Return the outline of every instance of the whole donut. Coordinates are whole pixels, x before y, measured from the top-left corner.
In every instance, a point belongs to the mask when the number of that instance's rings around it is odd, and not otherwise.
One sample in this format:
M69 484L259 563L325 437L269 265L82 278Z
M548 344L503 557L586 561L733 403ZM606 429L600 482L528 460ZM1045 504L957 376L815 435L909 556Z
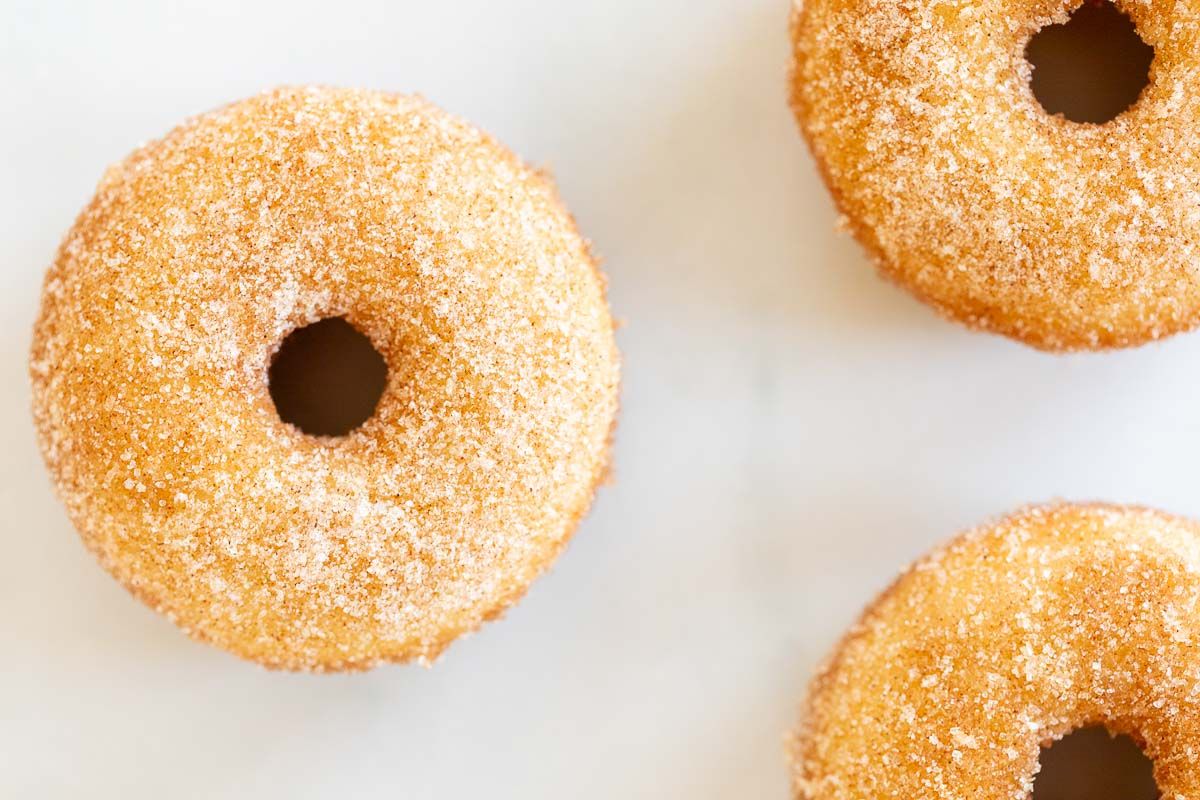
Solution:
M602 276L550 182L482 132L415 97L326 88L282 88L194 118L111 169L67 236L47 277L31 357L35 419L46 461L74 524L105 567L131 591L195 637L271 667L313 670L361 669L383 661L432 660L454 639L502 613L550 565L585 513L605 472L617 404L618 359ZM387 386L372 419L342 438L313 437L280 420L268 392L268 366L288 332L328 317L343 317L369 338L388 365Z
M1024 800L1032 789L1041 747L1082 726L1101 725L1143 743L1164 798L1200 798L1200 602L1200 526L1159 512L1111 506L1058 505L1027 509L997 523L970 532L918 562L867 610L815 678L792 751L795 796L804 800L861 800L873 798Z
M848 228L865 247L881 271L949 318L1054 351L1131 346L1193 328L1200 319L1200 158L1195 131L1200 123L1200 63L1196 55L1200 3L1117 2L1155 52L1148 85L1131 108L1105 124L1080 124L1046 113L1032 94L1025 45L1044 25L1065 21L1075 1L1034 0L797 0L792 29L795 62L791 88L792 104L819 168Z

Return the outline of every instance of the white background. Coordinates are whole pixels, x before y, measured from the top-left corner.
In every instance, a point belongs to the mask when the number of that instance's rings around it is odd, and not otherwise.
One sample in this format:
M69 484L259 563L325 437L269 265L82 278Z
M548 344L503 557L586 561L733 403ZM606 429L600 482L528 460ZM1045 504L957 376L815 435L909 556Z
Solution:
M1061 496L1142 502L1200 516L1196 457L1200 434L1200 334L1122 354L1057 358L949 325L876 276L854 243L833 233L834 214L786 108L787 0L428 0L57 4L3 0L0 24L0 796L18 798L680 798L718 800L787 797L781 742L812 668L863 605L908 561L961 528L1028 502ZM86 554L51 493L30 428L26 356L44 267L106 165L186 116L282 82L315 82L417 92L488 129L530 161L553 167L567 202L605 260L626 363L615 477L560 563L507 618L454 646L435 668L388 667L360 676L273 675L192 641L126 595Z

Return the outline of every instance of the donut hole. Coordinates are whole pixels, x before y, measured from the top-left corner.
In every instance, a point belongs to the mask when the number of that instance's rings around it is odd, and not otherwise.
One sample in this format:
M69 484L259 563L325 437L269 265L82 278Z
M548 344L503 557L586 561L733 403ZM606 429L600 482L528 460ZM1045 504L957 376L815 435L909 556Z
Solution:
M1041 769L1035 779L1031 800L1158 800L1161 794L1153 775L1153 763L1131 737L1124 735L1113 736L1103 725L1077 730L1042 750L1040 761Z
M1109 0L1089 0L1071 14L1067 22L1043 27L1028 42L1024 55L1032 67L1030 87L1034 96L1046 112L1078 123L1103 123L1113 119L1134 105L1143 90L1149 83L1150 67L1155 50L1141 39L1132 20Z
M308 434L316 436L345 436L372 417L385 388L387 379L387 363L367 337L342 317L333 317L296 329L282 341L268 371L269 392L281 420Z

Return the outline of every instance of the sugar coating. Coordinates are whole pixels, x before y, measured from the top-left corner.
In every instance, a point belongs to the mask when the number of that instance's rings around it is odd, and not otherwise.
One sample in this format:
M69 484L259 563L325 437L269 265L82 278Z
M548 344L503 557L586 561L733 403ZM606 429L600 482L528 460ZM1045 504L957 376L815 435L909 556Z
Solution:
M530 170L492 138L416 97L308 87L279 89L194 118L111 169L67 236L47 276L31 359L35 419L46 461L75 526L106 568L133 592L196 637L271 667L312 670L362 669L380 661L432 660L455 638L502 613L549 566L586 511L607 468L609 437L617 409L618 357L601 274L546 175ZM344 316L370 339L389 364L388 384L374 417L345 438L315 439L280 421L268 393L267 368L280 342L293 329L330 316Z
M1041 747L1078 728L1098 724L1143 743L1164 799L1189 800L1200 796L1200 525L1148 509L1063 504L1026 509L1002 521L973 530L919 561L867 610L815 677L792 748L794 791L799 800L1026 800L1031 792Z
M1030 66L1023 54L1029 38L1044 25L1065 21L1076 0L809 0L795 7L792 30L795 61L791 90L793 107L846 227L861 241L883 273L950 318L973 327L1002 333L1043 349L1059 351L1130 346L1192 328L1200 319L1200 141L1195 134L1200 116L1200 4L1119 0L1145 42L1156 49L1148 86L1132 108L1106 124L1079 124L1045 113L1029 89Z

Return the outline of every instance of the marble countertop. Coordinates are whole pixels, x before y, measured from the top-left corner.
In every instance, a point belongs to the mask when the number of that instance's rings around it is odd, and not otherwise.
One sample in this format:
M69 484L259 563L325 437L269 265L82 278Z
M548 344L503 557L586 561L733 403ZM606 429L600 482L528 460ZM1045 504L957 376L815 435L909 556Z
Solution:
M679 798L722 800L787 797L782 741L811 670L854 616L906 563L961 528L1025 503L1059 497L1137 502L1200 516L1195 454L1200 437L1200 334L1120 354L1055 357L952 326L876 276L855 243L834 232L834 213L786 108L786 0L459 0L455 2L345 2L14 3L0 12L0 185L0 545L0 794L7 797L180 798ZM122 591L87 555L51 493L32 434L25 364L43 269L106 165L188 115L283 82L315 82L419 92L492 132L529 160L553 168L566 201L606 262L625 361L623 411L616 443L616 474L558 566L502 621L455 645L435 668L393 667L353 676L274 675L189 640Z

